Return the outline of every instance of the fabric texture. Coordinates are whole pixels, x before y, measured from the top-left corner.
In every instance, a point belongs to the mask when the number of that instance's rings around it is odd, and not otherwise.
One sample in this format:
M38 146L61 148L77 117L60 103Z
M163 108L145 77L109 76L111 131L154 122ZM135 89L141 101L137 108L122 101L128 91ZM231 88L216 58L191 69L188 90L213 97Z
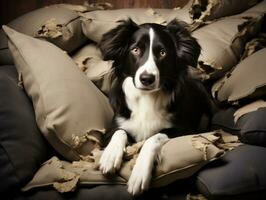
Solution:
M205 1L202 1L194 0L190 10L193 19L197 19L201 21L209 21L221 18L222 17L233 15L240 13L255 5L260 1L258 0L244 0L246 1L240 0L210 0L205 3Z
M30 37L5 26L4 29L10 40L9 47L14 59L18 72L22 79L23 85L27 93L33 101L37 124L45 137L53 147L67 159L72 160L86 159L86 156L90 156L90 152L101 143L101 138L111 121L113 116L113 112L108 100L86 77L76 66L72 59L60 49L51 43Z
M231 73L218 81L213 85L212 89L212 93L215 98L221 102L227 102L231 103L245 99L251 99L258 98L262 97L266 95L266 81L265 76L266 72L265 63L266 48L265 48L258 51L245 59L236 66L234 68Z
M118 20L125 20L131 18L136 24L151 23L166 24L172 20L177 19L184 21L189 24L193 22L189 15L189 7L191 6L192 0L190 0L187 5L182 8L168 9L154 9L136 8L122 9L103 11L96 11L84 13L82 15L82 29L85 35L90 39L96 42L100 41L103 34L110 30L118 25Z
M214 115L212 122L212 129L221 129L227 131L236 135L239 137L240 141L246 144L261 146L266 147L266 126L265 122L266 112L266 101L261 101L265 103L263 104L259 104L255 102L262 102L260 101L256 101L239 108L236 106L221 110ZM252 109L249 108L252 106Z
M112 64L114 62L110 61L112 60L106 61L103 60L102 55L99 48L98 48L96 44L92 43L88 44L83 47L72 56L72 58L78 66L86 75L98 88L106 94L108 94L111 88L112 84L112 73L113 75Z
M0 193L3 194L10 195L19 191L21 187L31 180L36 172L44 161L48 159L51 155L51 146L46 142L38 128L35 119L34 111L31 102L24 91L18 84L16 68L13 66L0 66L0 93L2 94L0 100L0 176Z
M162 147L159 157L160 158L155 168L151 184L151 187L163 187L177 180L190 177L206 164L223 156L225 152L232 149L236 146L241 145L238 141L238 137L219 131L193 135L184 136L172 139ZM25 192L34 188L52 186L60 192L67 192L74 191L77 185L88 185L111 184L125 184L129 178L138 154L143 142L140 142L126 148L124 156L124 161L120 170L117 175L109 176L103 176L101 172L98 169L98 162L103 151L95 149L92 153L92 161L76 161L71 163L59 160L56 156L47 161L38 171L33 179L23 189Z
M211 163L207 165L197 174L197 178L196 183L199 190L205 196L209 199L265 199L266 195L261 191L265 191L266 187L266 172L265 174L266 163L264 159L266 153L266 149L263 147L254 146L250 145L244 145L234 149L233 151L229 152L222 158ZM234 195L241 195L242 193L242 198L234 198ZM252 192L251 196L247 195Z
M249 113L245 115L238 120L237 125L239 127L241 127L240 137L242 142L254 145L257 145L266 147L266 125L265 121L266 117L266 107L262 108L260 108L257 110Z
M202 48L198 63L198 69L204 74L203 79L217 79L222 77L238 63L245 48L245 43L251 38L256 36L260 32L262 25L264 13L266 12L266 1L264 1L242 13L241 14L223 18L213 22L194 31L192 34L198 41Z
M27 35L42 38L56 45L65 51L69 53L75 50L79 47L86 42L87 38L83 34L81 28L81 22L78 13L69 9L64 8L63 6L59 6L55 4L51 6L38 9L27 13L19 17L7 24L10 27L18 31ZM7 39L2 31L0 31L0 64L13 64L13 60L9 58L11 58L10 53L8 49Z
M100 185L102 186L93 187L95 186L83 188L85 187L80 187L77 191L70 193L66 194L62 194L52 188L53 189L44 189L26 192L23 192L18 199L22 199L21 198L29 200L44 200L48 198L51 200L88 200L86 199L93 200L133 200L134 198L127 191L126 186L122 185Z

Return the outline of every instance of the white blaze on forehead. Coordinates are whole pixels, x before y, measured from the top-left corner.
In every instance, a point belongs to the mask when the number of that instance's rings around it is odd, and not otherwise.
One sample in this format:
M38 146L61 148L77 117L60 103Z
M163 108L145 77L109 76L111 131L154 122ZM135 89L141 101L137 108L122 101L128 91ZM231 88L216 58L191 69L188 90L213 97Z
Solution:
M146 70L148 73L155 74L157 71L158 70L155 63L153 53L152 47L153 47L154 36L154 32L152 28L150 28L149 33L150 41L149 52L149 56L147 62L143 65L145 66L146 64Z
M159 71L154 60L153 49L154 36L155 36L154 30L151 27L149 30L149 42L150 40L149 47L149 53L147 61L141 66L139 68L136 73L135 78L135 82L137 87L141 88L142 87L142 83L140 81L140 75L144 72L148 73L149 74L153 74L155 77L155 88L158 88L159 86Z

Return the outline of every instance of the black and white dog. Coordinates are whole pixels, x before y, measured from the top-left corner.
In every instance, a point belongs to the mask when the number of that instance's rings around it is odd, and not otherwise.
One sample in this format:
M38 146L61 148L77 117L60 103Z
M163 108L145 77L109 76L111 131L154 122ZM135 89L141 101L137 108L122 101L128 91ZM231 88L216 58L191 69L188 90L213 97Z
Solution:
M188 66L196 67L200 51L200 46L185 27L185 23L174 20L166 26L150 23L139 25L135 24L131 19L128 19L104 35L100 44L101 51L105 60L114 60L113 66L116 81L110 93L110 101L115 112L113 127L113 131L109 133L110 140L101 157L100 162L100 169L104 174L111 173L120 168L125 147L130 139L136 142L146 140L137 159L128 183L128 191L134 195L139 194L148 188L152 173L153 165L161 146L168 141L168 138L175 137L186 134L196 133L200 131L200 124L204 115L211 116L212 104L208 94L199 81L192 78L188 75Z

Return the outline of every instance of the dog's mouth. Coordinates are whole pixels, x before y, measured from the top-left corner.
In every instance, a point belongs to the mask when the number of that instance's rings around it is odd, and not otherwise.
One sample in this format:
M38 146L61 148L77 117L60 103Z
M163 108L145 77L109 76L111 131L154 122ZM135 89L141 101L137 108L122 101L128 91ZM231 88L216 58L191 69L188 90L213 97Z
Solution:
M152 86L145 86L137 87L135 84L135 88L140 90L147 91L156 91L160 89L157 87L154 86L156 85Z
M136 84L134 80L134 86L135 88L140 90L149 92L158 91L160 89L159 84L154 83L150 85Z

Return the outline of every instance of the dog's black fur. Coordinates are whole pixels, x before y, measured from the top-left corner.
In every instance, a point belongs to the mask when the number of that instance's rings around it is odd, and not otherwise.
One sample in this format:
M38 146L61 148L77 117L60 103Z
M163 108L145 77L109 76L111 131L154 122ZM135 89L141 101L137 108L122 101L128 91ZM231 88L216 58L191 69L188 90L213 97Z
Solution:
M134 77L136 71L141 64L147 59L147 55L143 55L138 57L132 56L130 51L136 43L144 48L148 39L142 36L148 28L153 28L156 34L154 43L158 42L159 48L164 48L167 53L167 58L160 60L155 57L157 66L160 72L160 90L172 96L171 101L167 107L167 112L172 113L173 117L171 119L172 127L160 130L160 133L165 133L170 137L174 137L186 134L196 133L200 131L205 131L200 126L203 116L207 116L208 120L211 118L213 110L213 104L209 95L200 81L192 78L188 73L188 66L196 67L200 51L200 46L194 37L193 38L187 28L185 23L174 20L166 26L155 24L149 24L137 25L130 19L122 22L118 26L104 35L100 43L100 47L104 60L114 60L113 66L114 70L114 75L116 81L109 95L110 101L115 113L115 117L120 116L127 119L130 118L131 112L127 105L125 95L122 89L122 85L125 78L129 76ZM119 129L119 124L114 120L112 130ZM110 138L113 132L111 131L107 137ZM156 55L156 48L154 50Z

